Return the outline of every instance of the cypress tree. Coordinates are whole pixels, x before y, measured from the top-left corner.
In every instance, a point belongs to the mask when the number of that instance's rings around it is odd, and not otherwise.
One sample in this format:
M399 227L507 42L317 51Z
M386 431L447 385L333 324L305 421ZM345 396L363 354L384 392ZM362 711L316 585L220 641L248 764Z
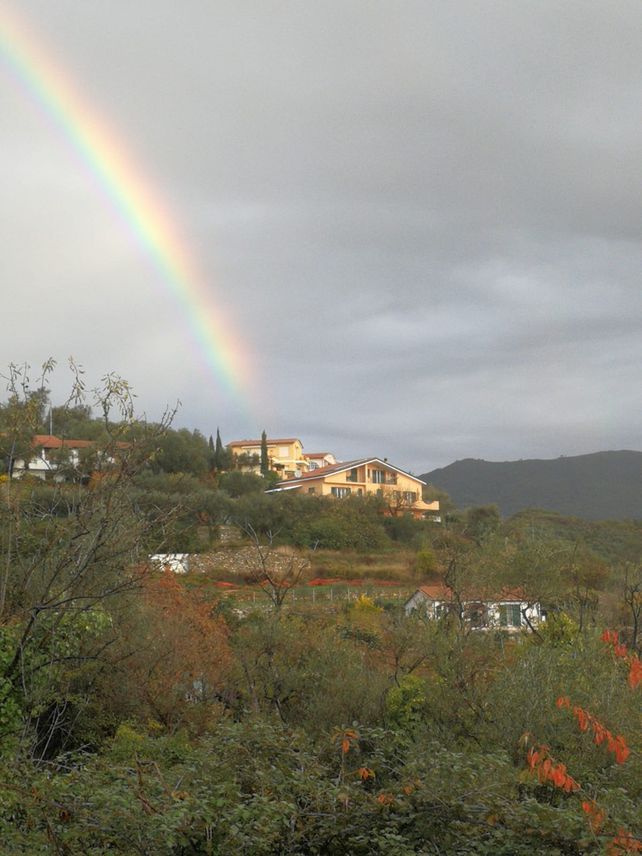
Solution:
M270 468L269 463L267 441L267 436L264 429L261 436L260 468L261 474L265 476L269 472Z
M216 455L214 449L214 442L212 436L213 435L209 435L208 445L209 451L209 465L211 470L217 470Z
M221 438L219 428L217 427L216 437L215 454L215 458L217 469L222 469L224 462L224 449Z

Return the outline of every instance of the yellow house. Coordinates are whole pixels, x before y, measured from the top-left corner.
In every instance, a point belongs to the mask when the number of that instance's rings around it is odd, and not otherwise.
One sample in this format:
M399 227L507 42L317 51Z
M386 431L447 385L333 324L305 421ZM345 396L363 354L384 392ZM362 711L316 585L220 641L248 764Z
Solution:
M333 454L329 452L316 452L314 453L304 453L304 457L308 463L309 470L316 469L330 465L334 465L338 463Z
M303 454L303 445L298 438L283 438L273 439L267 438L267 445L269 468L277 473L284 479L290 479L298 477L307 472L309 465ZM236 458L240 458L239 467L244 472L260 473L261 439L256 440L237 440L228 444L228 448Z
M279 482L269 493L289 490L308 495L343 497L374 495L382 498L386 506L386 514L399 515L407 513L418 519L428 516L438 519L439 509L439 501L425 503L422 498L423 481L381 459L375 457L344 462L315 469L294 478Z

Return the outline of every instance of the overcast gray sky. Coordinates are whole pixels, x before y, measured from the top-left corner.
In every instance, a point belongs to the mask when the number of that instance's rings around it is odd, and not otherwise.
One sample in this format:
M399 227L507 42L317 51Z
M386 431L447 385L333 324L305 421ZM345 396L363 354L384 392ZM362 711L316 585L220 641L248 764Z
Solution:
M641 365L642 361L642 8L638 1L422 0L316 0L229 0L0 0L0 14L16 10L128 150L168 209L252 366L252 389L240 404L202 364L187 320L157 272L63 134L0 62L0 274L3 294L0 364L75 356L93 381L107 370L119 371L134 384L140 408L153 418L178 398L183 402L176 423L213 434L219 424L224 441L261 434L300 436L307 451L329 450L344 459L375 453L419 473L467 456L498 460L642 447Z

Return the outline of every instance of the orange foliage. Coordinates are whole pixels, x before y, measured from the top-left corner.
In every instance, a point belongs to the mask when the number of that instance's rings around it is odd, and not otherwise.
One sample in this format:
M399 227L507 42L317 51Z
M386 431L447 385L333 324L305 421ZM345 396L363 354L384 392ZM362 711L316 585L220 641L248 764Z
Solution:
M617 631L607 629L602 632L601 639L604 643L611 646L615 657L627 661L629 665L628 684L631 689L635 689L642 681L642 663L637 654L628 650L626 645L620 643Z
M580 784L567 774L565 765L557 762L552 758L546 746L538 746L529 748L526 758L528 766L532 772L536 772L540 783L549 782L568 793L572 793L580 790ZM642 843L636 839L626 830L620 829L617 836L608 844L606 852L612 856L621 856L622 854L642 852ZM606 813L594 800L583 800L581 804L583 811L587 816L591 828L594 833L599 833L608 817ZM558 701L558 707L566 707L566 697L561 697ZM525 740L528 741L529 735L525 735Z
M542 746L529 748L526 759L530 770L537 774L540 783L551 782L554 786L563 790L567 793L571 793L579 790L579 784L567 773L567 769L564 764L556 762L550 755L548 747Z
M631 659L628 680L629 685L631 689L635 689L642 681L642 663L637 655L634 655Z
M375 778L375 773L372 769L365 767L360 767L357 772L358 775L363 782L371 778Z
M345 729L345 730L335 732L333 740L335 743L340 742L341 750L342 755L347 755L351 748L358 743L359 735L354 729Z
M557 708L571 711L578 724L580 731L586 732L590 729L593 733L593 740L596 745L605 744L607 750L613 754L617 763L623 764L631 753L623 735L614 735L587 710L578 706L573 706L568 696L560 696L556 701ZM548 747L535 745L528 749L526 760L530 770L537 775L540 783L549 782L569 793L581 790L580 785L567 773L565 765L557 762L551 757ZM635 838L626 829L619 829L617 835L607 844L606 852L609 856L642 853L642 842ZM615 657L626 657L630 660L634 680L629 675L629 685L634 687L641 681L639 660L636 655L628 655L626 647L619 644L618 632L605 630L601 637L604 642L612 646ZM600 832L607 820L607 813L593 799L583 799L581 806L594 833ZM532 736L527 733L522 738L523 746L528 745Z
M595 745L605 744L608 752L613 754L618 765L624 763L630 755L630 750L626 743L625 738L621 735L614 736L605 726L588 711L578 706L572 706L569 697L563 696L557 699L556 704L558 708L572 710L573 715L577 721L579 729L584 732L591 728Z
M592 800L586 800L582 802L582 808L584 812L588 817L591 828L594 833L597 833L601 829L607 814Z
M607 856L621 856L621 854L633 854L642 852L642 842L634 837L627 830L619 829L617 835L609 843L606 850Z
M190 703L211 696L212 690L221 685L221 680L231 661L231 656L227 640L227 629L222 619L212 616L212 606L187 589L170 570L160 575L149 575L143 579L143 590L136 627L130 629L130 638L138 647L125 663L132 685L129 692L138 694L149 707L153 716L168 724L173 723L183 715Z

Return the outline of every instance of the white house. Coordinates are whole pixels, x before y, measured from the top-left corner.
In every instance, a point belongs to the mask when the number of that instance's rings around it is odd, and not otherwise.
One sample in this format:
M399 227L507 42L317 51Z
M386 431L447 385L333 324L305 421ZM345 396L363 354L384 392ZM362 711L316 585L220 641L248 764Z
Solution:
M62 481L64 477L56 472L60 467L62 459L70 467L77 468L80 462L81 450L90 449L96 445L93 441L87 440L64 439L51 435L35 435L31 442L34 452L32 457L27 461L23 459L14 459L12 467L12 474L14 478L19 478L27 473L42 480L52 478L56 481Z
M115 454L129 449L129 442L119 441L112 445L111 452L100 448L96 441L84 439L73 439L41 434L33 436L31 441L32 453L29 459L14 458L11 464L11 474L15 479L28 475L46 481L62 482L69 480L87 479L95 468L104 468L115 463Z
M429 619L438 619L449 614L460 615L471 628L480 630L503 629L513 633L523 628L535 627L544 619L541 604L527 599L525 593L519 589L511 590L506 589L492 595L468 592L458 600L453 590L444 584L421 586L404 605L406 616L417 610L421 610Z
M189 572L189 554L185 553L176 553L172 554L155 554L149 556L149 560L155 569L164 571L167 570L177 573L183 574Z

